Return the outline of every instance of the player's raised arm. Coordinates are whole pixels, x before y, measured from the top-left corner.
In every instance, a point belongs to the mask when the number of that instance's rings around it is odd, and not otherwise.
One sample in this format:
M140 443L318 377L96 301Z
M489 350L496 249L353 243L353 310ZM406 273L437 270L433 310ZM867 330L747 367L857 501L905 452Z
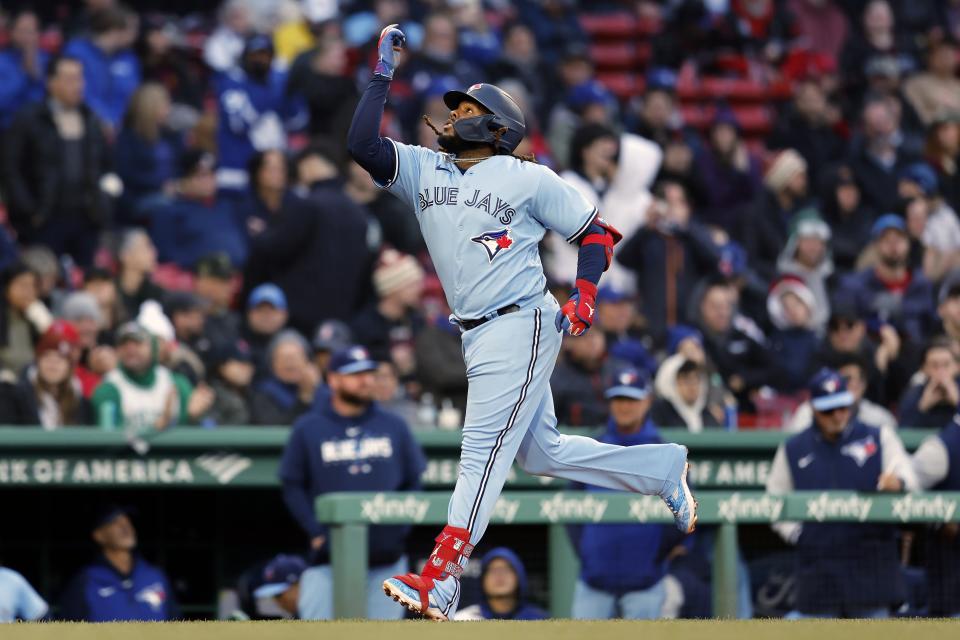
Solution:
M387 94L397 63L397 54L401 49L405 41L405 36L395 24L386 27L382 30L378 44L379 58L372 77L362 95L354 115L348 134L348 150L353 159L370 174L379 184L387 184L395 177L397 163L396 151L391 143L379 135L384 106Z

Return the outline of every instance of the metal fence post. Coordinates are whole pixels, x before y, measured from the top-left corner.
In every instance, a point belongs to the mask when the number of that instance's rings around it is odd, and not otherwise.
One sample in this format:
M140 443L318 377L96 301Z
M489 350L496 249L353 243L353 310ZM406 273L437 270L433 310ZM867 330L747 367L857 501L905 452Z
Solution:
M713 563L713 616L719 618L735 618L737 614L738 597L737 580L737 561L738 537L737 524L730 522L724 522L719 525L715 543Z
M334 617L338 619L347 618L366 618L368 559L368 526L364 524L332 524L330 528L330 553L334 582Z
M549 577L550 613L553 618L569 618L571 614L572 602L575 582L579 572L579 560L569 538L565 524L551 524L548 526L549 536L548 546L549 562L548 573Z

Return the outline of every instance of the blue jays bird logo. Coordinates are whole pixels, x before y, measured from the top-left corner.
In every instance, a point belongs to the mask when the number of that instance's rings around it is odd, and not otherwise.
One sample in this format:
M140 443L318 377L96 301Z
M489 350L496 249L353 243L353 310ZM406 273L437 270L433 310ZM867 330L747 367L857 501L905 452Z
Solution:
M867 460L878 452L879 447L872 435L865 438L850 443L841 448L841 454L852 458L859 467L863 467Z
M498 231L491 231L485 232L478 236L471 238L471 241L480 245L486 250L490 263L502 251L510 248L514 242L510 234L510 228L508 227Z

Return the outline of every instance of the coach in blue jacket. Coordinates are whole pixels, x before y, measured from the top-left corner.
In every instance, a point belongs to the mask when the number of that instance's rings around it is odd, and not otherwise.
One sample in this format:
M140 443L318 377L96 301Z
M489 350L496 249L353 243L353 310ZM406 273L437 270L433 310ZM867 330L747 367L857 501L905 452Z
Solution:
M316 521L313 508L314 500L325 493L347 491L377 492L384 491L417 491L421 488L420 477L426 466L424 454L402 419L379 408L373 401L377 364L363 347L355 346L339 351L332 356L328 372L329 394L319 396L313 410L297 420L282 456L279 474L283 487L283 496L289 511L309 537L313 564L301 577L299 611L301 619L330 619L333 614L333 588L327 528ZM370 526L368 541L369 562L367 616L373 619L401 619L404 609L383 596L381 585L385 579L408 571L405 543L410 527L406 526Z
M833 490L867 492L916 490L918 486L914 470L901 442L893 430L867 426L853 415L854 397L847 388L845 379L831 369L821 369L810 382L813 424L780 446L773 461L766 488L769 493L784 494L794 491L826 491ZM901 602L905 594L900 569L896 528L890 525L857 523L779 523L773 527L787 541L796 545L796 610L787 617L829 617L874 618L888 617L890 608Z
M676 618L683 601L682 588L677 580L667 575L669 558L672 550L683 542L684 535L671 526L655 524L585 525L580 531L572 530L582 567L575 589L571 616L576 619L606 619L616 617L632 619ZM599 440L605 443L627 446L661 443L660 435L648 415L653 399L652 385L646 373L634 368L625 368L616 373L604 396L609 402L610 417L606 433ZM586 490L599 492L607 490L587 485Z
M100 556L73 578L61 597L58 618L64 620L95 622L128 621L168 621L181 617L173 598L170 583L163 571L149 563L136 553L137 535L127 512L121 507L111 505L98 510L95 516L91 534L101 551Z

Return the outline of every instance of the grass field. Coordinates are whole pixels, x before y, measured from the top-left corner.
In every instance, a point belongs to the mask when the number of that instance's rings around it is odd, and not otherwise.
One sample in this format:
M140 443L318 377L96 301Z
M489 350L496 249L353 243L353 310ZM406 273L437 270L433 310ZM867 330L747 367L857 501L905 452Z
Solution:
M610 640L778 640L916 640L960 638L960 620L830 621L624 621L580 622L559 620L542 622L488 622L441 624L420 621L386 622L348 621L336 622L232 622L87 624L55 623L0 625L0 637L4 640L184 640L196 638L206 640L318 640L334 639L353 640Z

